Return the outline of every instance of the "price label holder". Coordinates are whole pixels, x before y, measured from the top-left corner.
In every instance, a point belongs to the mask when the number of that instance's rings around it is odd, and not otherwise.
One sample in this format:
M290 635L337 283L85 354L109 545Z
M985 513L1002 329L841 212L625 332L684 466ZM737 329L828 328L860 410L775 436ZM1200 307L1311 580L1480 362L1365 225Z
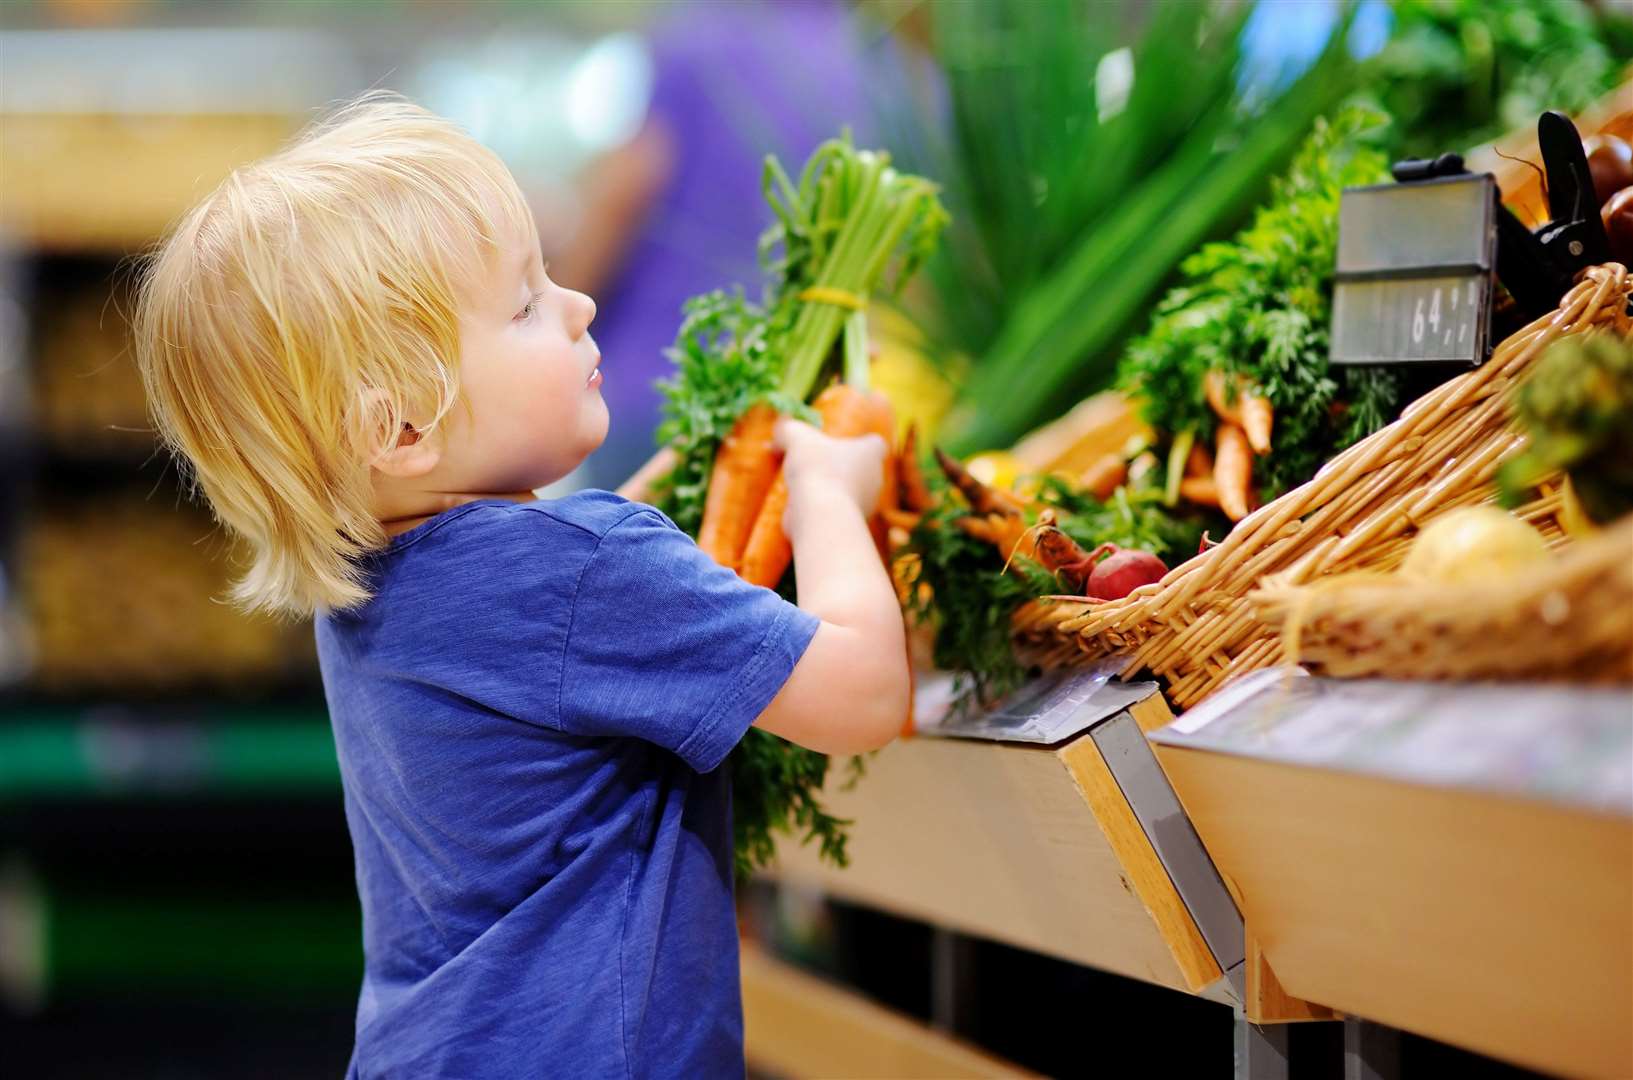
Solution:
M1420 363L1477 366L1489 356L1490 318L1497 235L1497 186L1490 174L1466 174L1346 190L1341 200L1331 351L1332 363L1354 365Z
M1503 206L1493 176L1468 174L1458 154L1397 163L1392 171L1398 183L1345 190L1342 195L1330 359L1335 364L1429 368L1484 363L1490 349L1494 286L1500 279L1517 311L1529 320L1551 313L1585 268L1609 260L1609 251L1579 133L1568 117L1550 110L1538 119L1538 145L1543 161L1551 220L1531 230Z

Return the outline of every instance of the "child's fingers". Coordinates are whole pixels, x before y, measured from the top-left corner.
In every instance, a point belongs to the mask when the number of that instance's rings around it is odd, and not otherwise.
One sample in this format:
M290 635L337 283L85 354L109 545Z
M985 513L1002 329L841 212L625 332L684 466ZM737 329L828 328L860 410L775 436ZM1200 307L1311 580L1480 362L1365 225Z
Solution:
M856 445L870 456L882 461L885 456L889 451L889 445L883 437L876 433L869 433L845 440Z
M816 434L816 429L806 422L785 416L778 419L773 428L773 444L776 449L786 452L794 442L807 437L807 433Z

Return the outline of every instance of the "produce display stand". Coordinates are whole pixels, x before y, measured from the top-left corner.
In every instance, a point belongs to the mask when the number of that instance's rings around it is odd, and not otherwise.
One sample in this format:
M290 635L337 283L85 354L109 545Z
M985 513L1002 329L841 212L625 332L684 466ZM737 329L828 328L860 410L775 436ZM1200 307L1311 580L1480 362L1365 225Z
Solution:
M1633 698L1626 689L1294 680L1293 690L1268 671L1257 689L1245 683L1152 736L1158 756L1204 842L1238 895L1247 924L1287 991L1336 1009L1551 1073L1601 1077L1633 1076Z
M840 778L831 780L825 797L833 812L854 822L849 842L850 866L841 870L819 859L815 850L790 841L781 845L774 877L862 904L1232 1005L1240 1005L1246 978L1241 920L1161 774L1142 734L1171 719L1162 697L1154 694L1054 746L923 736L896 742L868 760L865 779L848 790Z

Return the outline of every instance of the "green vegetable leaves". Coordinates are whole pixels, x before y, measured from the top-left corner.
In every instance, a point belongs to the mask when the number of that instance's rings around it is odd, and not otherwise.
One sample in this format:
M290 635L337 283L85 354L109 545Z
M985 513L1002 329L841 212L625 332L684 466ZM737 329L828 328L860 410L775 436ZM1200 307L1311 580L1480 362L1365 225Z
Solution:
M1530 433L1530 444L1521 455L1505 463L1500 475L1507 505L1517 505L1540 480L1557 469L1567 472L1588 516L1602 525L1633 511L1633 344L1609 334L1599 334L1586 341L1567 339L1553 344L1519 392L1516 404L1517 421Z
M1285 176L1275 181L1272 199L1231 242L1208 244L1181 264L1187 282L1166 297L1149 331L1131 345L1119 372L1120 385L1143 399L1145 419L1160 430L1211 435L1217 422L1203 395L1202 379L1211 370L1242 374L1270 400L1276 418L1272 453L1255 460L1255 479L1267 498L1307 480L1329 456L1393 419L1400 395L1395 377L1387 371L1329 368L1328 357L1331 297L1335 263L1339 199L1343 188L1384 181L1388 174L1384 154L1372 144L1386 119L1375 111L1356 106L1342 111L1331 123L1319 122Z
M1014 653L1010 622L1015 610L1034 598L1063 592L1062 583L1036 563L1026 559L1013 559L1007 571L993 544L972 537L957 526L958 519L971 512L939 475L930 478L935 501L913 532L902 555L918 561L917 581L930 589L915 591L909 605L910 615L935 627L934 661L939 668L959 673L966 703L989 701L1019 685L1028 673ZM1090 551L1102 542L1147 551L1175 565L1196 550L1204 523L1199 517L1177 517L1163 507L1161 488L1150 484L1119 487L1106 502L1099 501L1053 477L1043 478L1034 509L1053 508L1060 529Z

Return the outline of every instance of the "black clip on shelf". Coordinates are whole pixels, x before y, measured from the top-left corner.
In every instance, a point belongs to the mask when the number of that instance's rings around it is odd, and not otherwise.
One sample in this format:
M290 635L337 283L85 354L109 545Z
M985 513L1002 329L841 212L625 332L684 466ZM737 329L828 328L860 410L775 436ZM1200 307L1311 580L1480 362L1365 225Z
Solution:
M1594 193L1594 186L1578 130L1567 116L1550 110L1538 119L1538 141L1543 161L1551 220L1532 231L1499 201L1496 209L1497 245L1496 268L1498 277L1526 316L1536 319L1553 311L1583 269L1610 260L1609 247ZM1399 162L1391 169L1396 182L1405 183L1468 174L1462 156L1450 152L1433 159L1416 159Z

